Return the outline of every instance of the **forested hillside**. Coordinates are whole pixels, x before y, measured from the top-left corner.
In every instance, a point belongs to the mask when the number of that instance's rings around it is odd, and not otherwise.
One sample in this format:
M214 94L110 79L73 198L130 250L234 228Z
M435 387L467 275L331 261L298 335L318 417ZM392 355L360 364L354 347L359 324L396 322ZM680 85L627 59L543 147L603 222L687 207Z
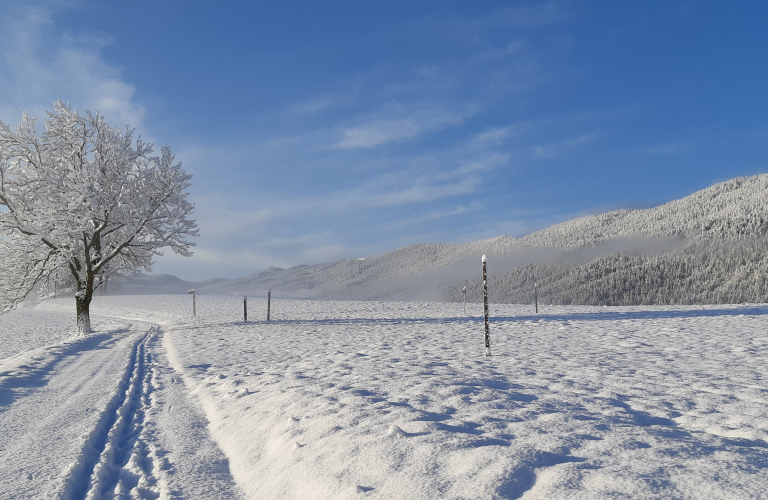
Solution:
M455 245L431 243L413 245L372 257L342 260L326 264L296 266L286 269L272 268L235 280L223 280L201 287L200 292L214 294L261 294L271 289L284 296L369 300L404 300L408 299L461 300L461 286L468 286L468 300L479 300L479 256L488 254L490 297L495 302L528 303L533 301L533 283L538 282L540 303L573 304L679 304L767 302L768 261L765 257L768 231L768 173L757 176L733 179L654 208L639 210L619 210L567 221L517 239L505 236Z
M624 305L749 303L768 302L768 237L745 237L740 239L701 241L692 243L681 250L659 255L623 252L600 258L583 265L569 264L563 261L550 264L528 264L507 272L493 275L489 278L489 297L491 301L503 303L534 303L534 283L538 284L538 304ZM462 300L461 286L467 286L467 301L482 301L481 282L478 278L444 285L443 292L453 300Z
M654 208L639 210L619 210L567 221L531 234L518 240L518 248L548 247L576 248L619 237L644 236L682 235L690 239L714 238L723 239L762 235L768 230L768 173L757 176L738 178L717 184L688 196Z

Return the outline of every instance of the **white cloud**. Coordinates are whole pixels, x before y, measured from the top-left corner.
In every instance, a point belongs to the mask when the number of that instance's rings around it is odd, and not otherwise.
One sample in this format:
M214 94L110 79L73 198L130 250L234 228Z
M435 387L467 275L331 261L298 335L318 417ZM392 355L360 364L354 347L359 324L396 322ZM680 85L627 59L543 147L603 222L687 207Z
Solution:
M533 148L533 154L535 158L546 159L552 158L566 150L574 147L591 143L595 139L600 135L599 131L593 131L588 133L582 134L564 141L544 146L537 146Z
M524 41L515 41L509 43L500 49L489 50L478 55L477 58L482 61L501 59L514 55L524 54L527 48Z
M269 219L284 219L307 213L339 212L346 210L357 210L390 207L429 202L444 198L470 193L475 191L481 180L477 175L465 176L452 182L445 182L426 175L408 179L406 175L397 183L389 176L382 176L349 189L323 193L315 196L297 197L272 204L266 211Z
M665 143L650 147L644 149L644 152L655 155L673 155L682 154L688 152L695 147L695 144L688 142L684 142L680 143Z
M513 25L537 27L555 23L560 21L567 17L559 3L555 2L548 2L543 4L512 7L502 10L498 15L501 20Z
M168 252L154 265L153 272L173 274L183 279L195 281L209 279L213 277L237 278L272 266L285 268L300 264L310 264L326 262L347 258L357 251L367 255L364 250L351 248L338 242L339 236L330 232L311 232L294 237L259 238L257 244L247 245L232 245L228 239L203 239L195 249L193 257L185 258Z
M383 226L384 229L397 229L426 222L464 214L476 211L482 209L484 205L478 202L474 202L467 206L462 205L450 210L434 210L415 216L391 222Z
M252 210L237 210L228 206L227 197L222 194L199 194L195 196L195 216L202 233L208 238L218 238L241 233L253 227L263 224L269 217L268 211L262 209Z
M367 148L377 146L399 140L413 138L423 130L422 126L412 119L405 119L401 120L378 120L358 127L342 129L343 139L335 145L340 148Z
M298 197L276 204L270 210L270 214L275 217L286 217L309 211L335 211L380 208L426 203L446 198L475 192L482 180L479 174L508 162L509 156L505 154L494 154L480 159L460 162L458 167L450 169L433 168L418 172L417 168L388 172L348 189L329 192L309 197ZM424 158L424 162L429 163L443 159Z
M328 96L314 99L291 105L288 108L289 112L293 114L303 115L304 114L314 114L326 108L331 105L332 99Z
M406 112L402 106L387 106L395 110L387 110L378 114L393 115L406 115L402 116L376 117L370 118L357 125L350 127L342 127L340 132L342 136L341 140L335 144L336 148L346 149L369 148L378 146L397 141L412 139L424 133L437 131L450 127L460 125L477 111L474 107L465 107L459 110L452 110L442 105L411 105Z
M471 140L474 145L482 145L491 144L497 146L501 144L504 140L520 136L531 128L530 123L519 123L508 126L499 128L490 128L478 134Z
M11 125L18 122L23 108L41 117L46 109L50 110L54 101L59 99L71 103L74 108L81 112L87 109L100 112L116 127L122 127L127 123L140 130L143 124L145 108L134 100L134 86L122 80L119 69L109 65L102 57L101 50L110 40L103 35L81 36L74 37L61 34L52 18L53 10L61 7L53 4L47 6L32 6L21 4L5 8L0 27L0 85L4 90L0 101L0 117Z

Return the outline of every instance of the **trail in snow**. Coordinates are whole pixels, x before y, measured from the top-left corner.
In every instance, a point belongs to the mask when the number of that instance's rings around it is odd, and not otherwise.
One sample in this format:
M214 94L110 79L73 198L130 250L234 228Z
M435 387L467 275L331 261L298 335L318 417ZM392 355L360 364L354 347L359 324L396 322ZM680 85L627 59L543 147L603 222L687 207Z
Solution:
M107 323L95 321L104 333L70 340L11 357L0 362L0 426L3 430L3 438L0 442L0 499L21 498L70 498L66 485L73 469L81 462L85 446L101 418L102 412L113 396L138 333L130 323L110 328Z
M154 475L156 458L155 448L146 439L146 414L151 404L152 382L151 355L147 349L147 342L156 332L154 325L133 347L128 364L121 380L119 389L103 411L98 423L85 445L82 461L75 467L68 481L68 493L64 498L73 500L78 499L97 500L103 498L129 498L152 499L159 498L162 485Z
M17 346L29 345L35 348L25 351L14 347L12 355L0 360L0 425L5 436L0 443L0 499L37 498L69 500L132 499L239 498L240 493L231 476L227 459L210 436L206 417L169 363L162 346L163 332L156 326L129 320L92 316L96 334L55 342L72 334L70 315L40 310L28 310L2 317L2 326L13 326L12 330L0 330L0 341L13 340Z
M123 368L108 380L128 380L123 396L114 390L96 408L125 407L122 431L115 425L92 426L113 437L98 443L93 469L106 471L101 475L82 469L83 499L90 489L107 498L128 490L135 496L166 492L174 498L234 498L241 489L246 498L409 498L603 499L616 498L748 499L767 498L765 472L768 468L768 308L764 305L696 307L546 307L536 316L530 307L491 305L491 357L483 356L483 329L476 303L464 318L461 304L292 301L272 301L273 322L243 323L241 298L201 296L195 318L188 297L104 297L93 305L95 312L158 322L163 332L122 344ZM14 355L13 380L38 367L31 354L28 368ZM46 378L51 385L66 363L58 363ZM14 389L11 410L24 403L24 397ZM122 458L107 452L110 447L123 449ZM257 310L264 301L248 301ZM129 467L134 452L136 468Z

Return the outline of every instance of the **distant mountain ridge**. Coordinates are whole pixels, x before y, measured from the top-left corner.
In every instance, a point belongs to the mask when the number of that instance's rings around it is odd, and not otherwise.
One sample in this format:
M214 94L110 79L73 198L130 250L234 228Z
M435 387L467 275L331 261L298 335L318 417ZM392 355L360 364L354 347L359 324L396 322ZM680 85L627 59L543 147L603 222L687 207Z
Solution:
M276 294L289 297L369 300L376 299L389 300L423 298L438 300L460 300L458 289L469 284L471 299L478 300L473 291L476 285L480 255L488 254L490 279L498 284L493 294L497 300L508 302L532 300L526 293L504 293L503 288L528 287L512 277L527 266L538 266L537 273L550 278L549 291L561 288L571 281L576 270L609 262L614 267L628 266L631 259L616 259L620 255L635 255L634 266L640 255L652 256L675 255L679 262L684 249L705 248L701 242L763 237L768 231L768 173L755 176L738 178L719 183L686 197L649 209L623 209L566 221L517 239L505 236L461 244L421 243L366 258L341 260L325 264L294 266L288 269L272 268L233 280L223 280L198 287L201 293L233 295L263 294L270 288ZM591 294L588 303L622 303L606 281L598 294ZM578 299L564 296L562 292L548 294L542 289L543 300L579 303ZM648 292L643 300L655 303L663 299L665 295L654 295ZM567 262L586 251L595 251L594 258L577 257L581 262ZM553 269L559 269L563 282L559 284ZM623 283L622 287L631 290L637 288L631 283ZM599 271L595 283L605 282Z
M227 281L223 278L217 278L200 282L191 282L185 281L175 276L167 274L148 275L141 273L137 273L132 276L109 281L107 293L118 293L124 295L174 294L185 294L191 289L196 289L200 287L215 284L222 281ZM103 294L104 290L99 290L97 294Z
M768 293L759 283L768 281L768 262L763 261L761 248L768 232L768 173L732 179L653 208L617 210L562 222L517 239L506 236L459 244L424 243L411 245L378 255L314 265L299 265L284 269L272 267L238 279L217 279L199 283L185 282L172 276L156 277L141 276L125 283L124 293L186 293L186 288L196 288L197 293L223 295L263 295L270 289L279 297L339 299L344 300L463 300L462 287L467 286L467 300L479 300L479 257L486 253L489 258L489 283L492 300L499 302L532 302L532 284L538 282L541 303L605 304L706 303L754 301L768 301Z

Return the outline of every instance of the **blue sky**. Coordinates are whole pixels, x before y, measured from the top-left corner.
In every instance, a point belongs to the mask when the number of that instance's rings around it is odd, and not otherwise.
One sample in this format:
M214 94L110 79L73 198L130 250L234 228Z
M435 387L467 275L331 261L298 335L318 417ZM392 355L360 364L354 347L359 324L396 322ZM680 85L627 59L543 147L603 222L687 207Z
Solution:
M57 99L71 102L75 109L100 111L116 126L128 123L153 143L169 145L194 178L191 194L201 231L195 256L187 260L167 253L153 269L191 280L240 276L271 266L283 267L371 255L419 242L457 243L506 234L517 237L570 218L617 208L654 206L733 177L768 172L768 34L768 2L647 1L476 2L358 1L311 2L79 1L50 2L0 2L0 120L16 126L24 108L39 115Z

